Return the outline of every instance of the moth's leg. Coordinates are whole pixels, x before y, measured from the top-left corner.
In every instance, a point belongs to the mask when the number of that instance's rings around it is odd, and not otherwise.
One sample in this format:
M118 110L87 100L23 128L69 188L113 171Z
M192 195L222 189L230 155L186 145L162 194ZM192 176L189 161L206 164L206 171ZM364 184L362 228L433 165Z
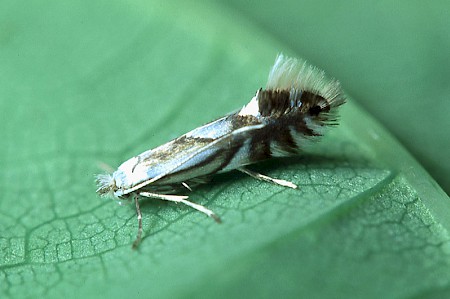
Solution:
M133 241L132 249L136 249L141 241L142 233L143 230L142 225L142 216L139 204L138 197L140 197L136 194L134 194L135 205L136 207L136 211L138 222L138 231L137 236L134 242Z
M284 180L272 178L252 171L242 167L236 169L256 179L272 183L286 187L297 189L298 187L294 183Z
M187 183L183 182L181 184L187 189L192 192L192 189L191 188Z
M201 205L196 204L187 200L188 196L173 195L159 194L147 192L141 192L140 195L143 196L153 198L157 198L163 200L171 201L177 203L182 203L195 209L205 214L209 217L213 218L216 222L220 223L221 221L219 217L212 211Z

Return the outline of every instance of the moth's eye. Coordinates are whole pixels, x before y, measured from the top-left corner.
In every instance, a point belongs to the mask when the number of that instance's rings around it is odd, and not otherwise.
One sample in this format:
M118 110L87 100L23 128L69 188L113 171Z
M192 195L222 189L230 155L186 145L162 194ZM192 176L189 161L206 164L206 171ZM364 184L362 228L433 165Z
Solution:
M318 105L316 105L309 108L309 114L312 116L316 116L320 114L321 111L322 113L322 107Z

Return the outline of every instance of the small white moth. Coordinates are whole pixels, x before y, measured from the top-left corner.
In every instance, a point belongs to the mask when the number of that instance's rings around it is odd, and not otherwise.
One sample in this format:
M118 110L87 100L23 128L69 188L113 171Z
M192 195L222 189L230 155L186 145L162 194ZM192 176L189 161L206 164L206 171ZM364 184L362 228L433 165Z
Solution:
M193 130L165 144L142 153L126 161L112 174L97 174L97 194L110 195L121 200L134 200L138 219L138 230L137 237L133 244L133 248L137 247L142 237L142 216L138 201L141 196L182 203L195 209L220 222L220 218L213 212L205 207L187 200L189 196L169 194L188 189L192 191L191 186L207 182L210 177L217 173L236 169L257 179L296 189L296 185L288 181L275 179L249 170L243 167L272 157L283 157L298 154L303 145L323 135L327 127L337 124L337 108L346 101L338 81L327 79L324 72L299 60L279 54L270 72L266 88L258 90L250 102L237 112L225 116Z

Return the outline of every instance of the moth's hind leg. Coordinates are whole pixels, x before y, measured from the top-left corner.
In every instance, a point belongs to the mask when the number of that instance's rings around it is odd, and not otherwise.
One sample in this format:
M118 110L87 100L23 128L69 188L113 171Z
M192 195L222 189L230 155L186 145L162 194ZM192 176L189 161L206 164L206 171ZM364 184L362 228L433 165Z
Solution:
M155 198L163 200L171 201L177 203L182 203L195 209L205 214L209 217L213 218L216 222L220 223L221 221L219 217L212 211L201 205L197 204L194 203L187 200L188 196L173 195L159 194L147 192L140 192L139 195L151 198Z
M294 183L284 180L272 178L252 171L242 167L236 169L256 179L267 182L290 188L297 189L298 187Z

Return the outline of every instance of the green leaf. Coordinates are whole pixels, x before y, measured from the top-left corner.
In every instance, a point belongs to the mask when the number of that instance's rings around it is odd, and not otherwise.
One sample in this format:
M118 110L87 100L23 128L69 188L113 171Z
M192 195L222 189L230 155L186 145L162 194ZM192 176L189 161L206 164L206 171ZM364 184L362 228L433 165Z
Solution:
M191 199L215 211L224 220L221 225L185 207L150 199L142 202L145 239L137 251L130 250L138 228L133 206L121 206L95 195L94 177L102 163L116 166L126 159L244 105L265 81L276 54L280 51L298 56L259 28L246 22L218 4L108 1L22 1L0 4L0 118L3 124L0 134L0 186L3 194L0 203L0 297L105 297L110 298L137 297L273 297L278 294L291 297L398 298L428 296L443 297L450 294L449 200L440 188L392 136L351 100L342 108L341 125L296 159L270 161L254 167L260 172L299 184L299 191L265 184L236 172L218 175L212 183L193 190Z

